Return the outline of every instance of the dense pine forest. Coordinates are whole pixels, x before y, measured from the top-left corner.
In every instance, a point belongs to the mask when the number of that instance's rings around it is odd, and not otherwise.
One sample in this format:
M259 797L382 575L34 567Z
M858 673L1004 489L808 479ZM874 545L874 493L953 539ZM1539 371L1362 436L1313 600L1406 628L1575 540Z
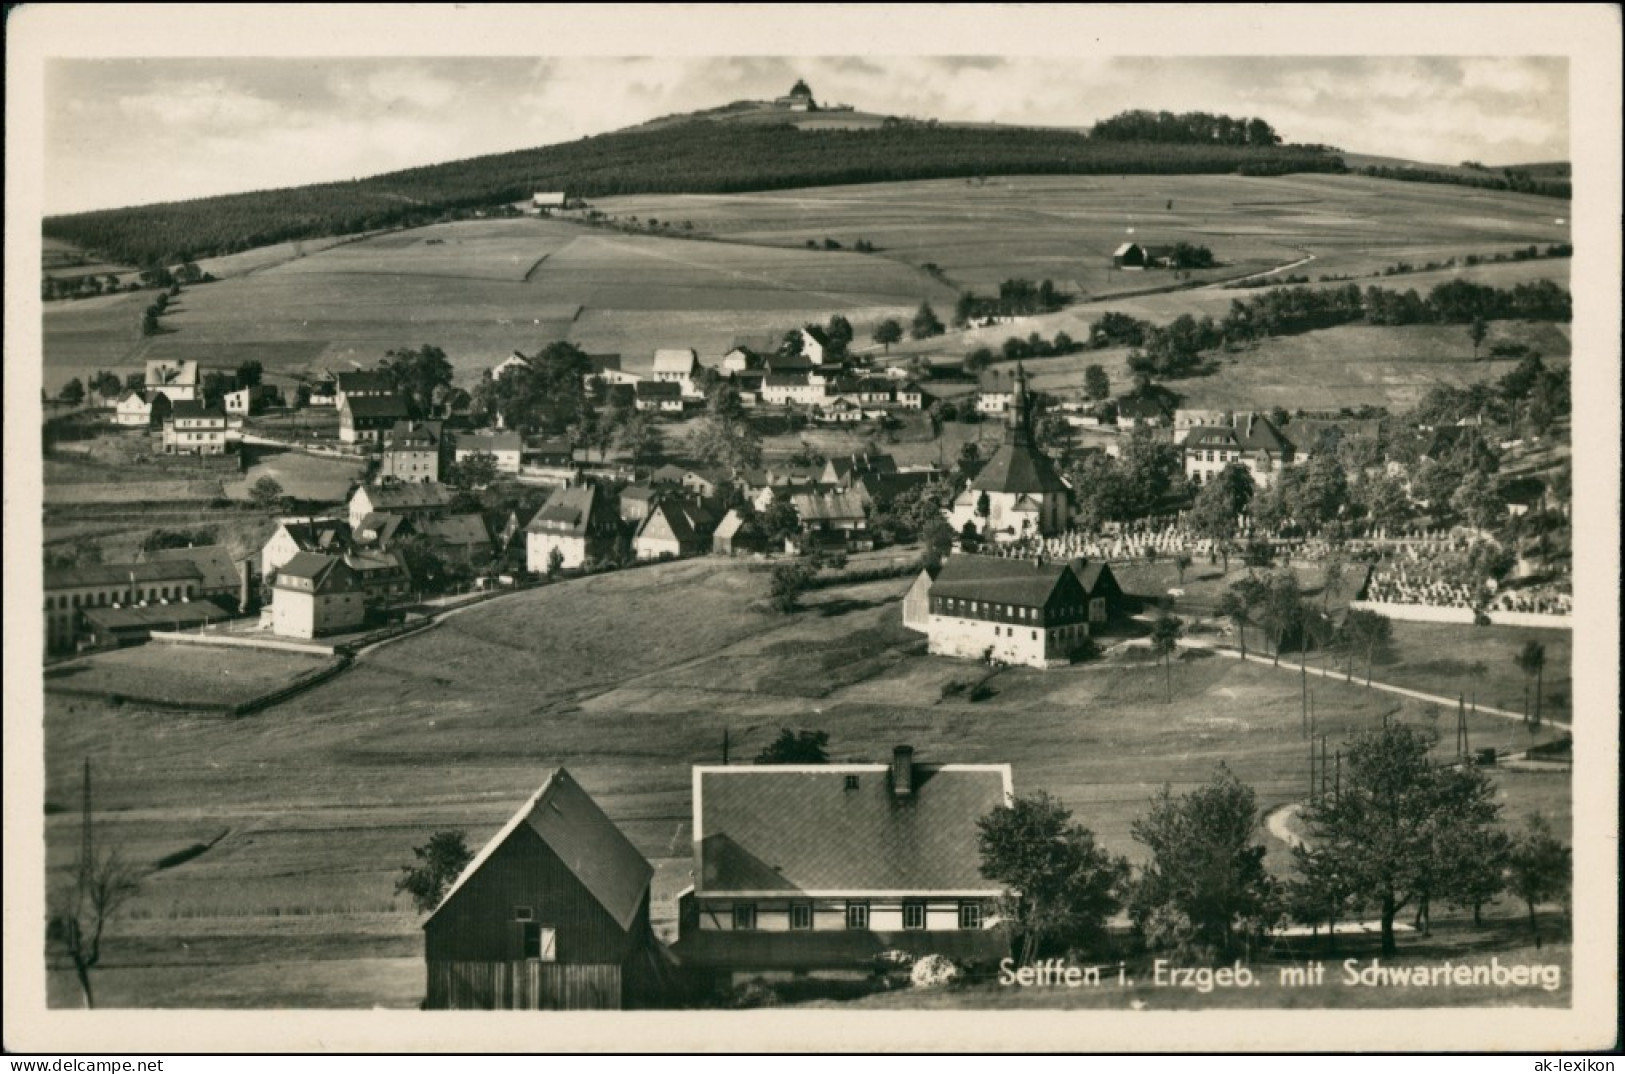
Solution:
M365 179L47 218L43 232L112 261L140 266L172 264L278 242L432 222L447 212L527 199L534 190L562 190L581 198L640 193L727 193L813 186L1017 174L1276 174L1345 171L1342 159L1320 146L1276 145L1274 132L1258 120L1159 124L1153 119L1145 140L1128 140L1133 123L1098 134L1027 128L962 128L907 120L872 130L799 130L790 125L728 126L700 121L650 131L618 132L551 146L399 171ZM1202 132L1221 129L1237 133L1238 141L1211 141Z

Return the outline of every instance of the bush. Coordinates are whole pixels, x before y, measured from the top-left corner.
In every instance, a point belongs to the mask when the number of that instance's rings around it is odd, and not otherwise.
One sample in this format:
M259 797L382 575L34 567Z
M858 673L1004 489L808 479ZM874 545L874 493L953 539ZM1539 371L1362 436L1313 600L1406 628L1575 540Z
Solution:
M945 956L933 954L920 957L913 965L910 972L910 983L917 988L931 988L944 987L952 984L962 976L962 970L955 962Z
M939 696L941 700L947 700L964 694L967 689L967 684L958 680L953 680L942 685Z
M967 695L969 701L973 703L979 702L985 700L994 696L994 691L985 681L978 683L971 687Z

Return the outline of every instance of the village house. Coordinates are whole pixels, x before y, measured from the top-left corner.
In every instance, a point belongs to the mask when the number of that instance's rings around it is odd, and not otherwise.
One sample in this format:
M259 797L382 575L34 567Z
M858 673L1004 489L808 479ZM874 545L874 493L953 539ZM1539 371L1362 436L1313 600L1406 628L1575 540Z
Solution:
M277 402L279 395L275 387L261 384L237 389L224 394L223 399L224 409L228 415L243 417L258 414Z
M591 367L589 372L584 375L585 382L589 383L595 379L600 380L607 386L622 385L634 385L641 382L643 378L622 368L622 356L618 354L589 354L587 357Z
M1274 484L1281 469L1294 463L1294 447L1266 416L1252 413L1237 414L1234 425L1200 426L1189 430L1181 446L1186 479L1197 485L1205 484L1232 463L1239 463L1248 471L1259 488L1267 488Z
M410 593L415 582L399 553L377 549L357 549L343 556L345 565L352 571L359 584L369 610L387 608L405 599Z
M813 417L815 421L825 424L846 425L861 423L865 416L863 409L845 398L837 398L818 407Z
M385 436L378 474L378 480L420 484L435 483L441 481L441 465L445 447L442 423L438 421L405 420L396 422Z
M153 406L152 393L145 391L127 390L119 398L114 408L114 422L118 427L147 427L151 424Z
M351 525L343 519L312 517L286 517L278 520L277 528L262 547L260 558L260 573L262 578L270 578L300 551L330 554L341 553L351 538Z
M977 821L1012 800L1013 782L1009 764L917 764L910 747L898 746L889 763L696 766L693 771L694 884L678 896L679 938L674 950L686 969L709 976L717 988L761 976L867 976L884 967L878 958L883 952L942 955L964 964L990 968L1009 953L1009 942L994 920L1002 886L982 876Z
M1113 251L1112 259L1114 268L1135 270L1156 267L1165 267L1171 264L1174 256L1174 247L1170 245L1145 245L1135 242L1126 242L1121 244Z
M803 548L838 549L849 551L867 551L874 547L873 535L869 528L868 515L861 497L851 492L799 493L791 494L790 501L801 523L801 534L795 543Z
M718 469L681 467L674 464L666 464L653 471L649 480L652 485L674 485L708 498L716 496L729 481L728 474Z
M364 622L367 603L361 580L342 557L300 551L278 571L274 582L271 615L272 632L280 636L304 639L354 630Z
M539 191L533 193L531 204L534 209L562 209L566 207L566 193L562 191Z
M1116 401L1117 424L1120 428L1129 429L1141 427L1162 427L1168 423L1168 416L1163 403L1155 398L1148 396L1123 396Z
M348 520L351 526L356 526L367 516L376 512L394 514L412 518L427 517L446 513L454 497L453 491L440 483L360 486L349 500Z
M827 396L827 385L820 379L813 378L808 373L786 373L770 372L764 376L761 390L762 402L768 406L815 405L824 402Z
M199 387L199 367L197 361L186 359L148 359L145 364L145 386L149 400L159 395L163 396L172 407L176 403L197 401Z
M472 567L484 566L492 560L495 550L483 516L478 513L464 513L422 519L415 523L416 530L444 560Z
M1172 419L1173 440L1174 444L1182 444L1193 429L1201 427L1213 427L1233 425L1234 415L1231 411L1210 409L1177 408Z
M509 356L489 370L489 375L492 380L498 380L510 369L530 369L530 359L515 349Z
M640 523L648 516L654 503L664 494L665 490L645 483L641 483L627 486L621 489L618 498L618 511L623 522L632 523Z
M719 363L720 369L724 372L729 374L746 372L752 369L756 361L754 352L745 347L736 345L724 354Z
M906 380L893 387L893 402L896 408L913 411L923 410L925 403L925 394L918 384L910 380Z
M635 385L637 410L658 413L681 414L684 410L683 390L679 383L668 381L641 381Z
M618 1009L652 1004L664 979L664 964L650 925L650 885L654 870L567 771L559 767L473 858L424 923L428 1009L504 1010Z
M667 348L655 350L652 372L653 379L658 382L678 385L680 393L683 397L697 398L701 396L695 380L701 369L696 352L691 348Z
M842 491L852 488L858 478L868 474L897 474L898 467L894 457L888 454L861 453L845 456L838 456L827 459L819 479L820 483Z
M374 512L367 515L353 527L351 545L354 550L369 552L387 552L397 539L417 535L417 526L410 520L400 515L382 512Z
M348 400L367 398L384 398L398 395L398 389L392 377L384 370L356 370L337 373L335 388L335 405L342 408Z
M224 410L217 407L206 407L202 403L186 401L174 404L169 415L163 422L162 437L163 450L167 454L220 455L227 451L230 420Z
M1018 365L1001 445L954 502L947 519L958 533L974 532L983 539L1004 542L1061 534L1068 527L1071 510L1071 491L1050 460L1034 443L1024 370Z
M411 417L411 408L405 397L395 394L346 397L341 394L339 408L340 420L338 437L342 443L379 443L386 430Z
M575 570L588 562L607 558L615 554L620 544L620 521L617 509L609 496L596 485L588 484L556 490L526 528L526 566L533 573L549 572L552 553L557 550L560 556L558 567Z
M454 458L457 463L462 463L475 454L492 455L499 473L517 474L520 470L525 452L522 437L518 432L479 431L471 433L458 433L454 439Z
M814 325L807 325L800 329L801 352L813 365L818 366L826 364L830 340L823 329Z
M634 554L638 560L672 559L704 554L709 548L709 539L715 527L715 519L695 504L679 497L667 497L657 500L637 529L633 541Z
M975 400L975 408L978 414L999 416L1007 413L1011 407L1015 397L1015 384L1013 376L1007 378L995 369L984 371L980 378Z
M804 354L782 354L775 352L764 356L762 363L763 373L770 375L806 374L812 384L823 384L827 379L815 364Z
M73 649L84 627L83 613L99 608L119 608L189 602L199 598L203 577L198 567L188 561L174 562L111 564L49 569L44 572L44 597L47 651L53 653Z
M869 376L867 377L838 377L829 384L829 391L838 397L861 407L877 407L890 405L894 400L894 383L883 377Z
M522 451L522 465L548 469L573 470L575 462L574 449L568 437L547 437L536 439L525 445Z
M744 555L760 554L766 550L766 539L753 519L749 519L736 510L729 510L712 535L712 554L732 557Z
M332 374L323 372L316 375L307 382L308 392L307 405L314 407L337 406L337 379Z
M929 607L926 629L930 654L1044 668L1065 667L1093 630L1105 627L1112 615L1116 585L1107 566L965 554L949 556L933 580L923 572L914 585L925 587ZM1091 578L1099 594L1093 596L1084 578Z

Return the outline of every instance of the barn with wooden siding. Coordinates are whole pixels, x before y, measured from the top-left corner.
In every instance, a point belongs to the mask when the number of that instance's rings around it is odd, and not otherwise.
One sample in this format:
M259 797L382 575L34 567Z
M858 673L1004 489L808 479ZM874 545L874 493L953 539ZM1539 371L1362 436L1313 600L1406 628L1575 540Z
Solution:
M658 999L664 957L649 926L651 866L568 773L560 767L469 864L425 923L428 1009L614 1009L649 1005Z

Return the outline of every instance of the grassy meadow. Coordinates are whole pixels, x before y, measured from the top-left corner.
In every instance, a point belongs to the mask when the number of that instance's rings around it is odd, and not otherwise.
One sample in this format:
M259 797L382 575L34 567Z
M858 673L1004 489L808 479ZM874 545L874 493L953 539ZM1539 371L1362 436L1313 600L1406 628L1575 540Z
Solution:
M337 679L250 718L227 720L50 697L46 709L48 845L52 877L60 877L76 846L79 766L87 755L96 767L98 823L136 861L153 862L202 843L209 848L183 864L154 871L108 944L100 982L105 1004L414 1006L422 993L420 918L391 890L399 868L432 831L461 827L477 849L558 764L566 765L656 867L653 908L658 932L673 937L676 894L691 881L690 764L719 761L725 731L735 760L748 760L784 727L825 729L835 759L882 759L897 742L913 744L922 760L1012 763L1018 792L1046 789L1062 798L1111 850L1141 858L1129 828L1162 784L1184 790L1207 779L1221 761L1254 786L1265 810L1302 798L1307 782L1297 673L1194 652L1174 662L1170 703L1162 670L1131 645L1095 663L1052 673L1010 668L989 679L992 696L981 703L941 699L943 684L980 677L985 668L925 655L923 638L900 627L905 578L818 590L790 617L765 609L766 574L745 563L693 560L604 575L499 598L370 654ZM1316 684L1317 723L1335 739L1392 717L1425 720L1421 704L1335 681ZM1540 805L1568 832L1567 774L1497 773L1510 817ZM1474 745L1516 745L1526 733L1513 720L1475 719ZM53 996L72 1003L71 981L54 973ZM1285 868L1285 848L1267 836L1273 867ZM153 645L119 656L140 667ZM235 655L221 655L210 674L235 666Z

